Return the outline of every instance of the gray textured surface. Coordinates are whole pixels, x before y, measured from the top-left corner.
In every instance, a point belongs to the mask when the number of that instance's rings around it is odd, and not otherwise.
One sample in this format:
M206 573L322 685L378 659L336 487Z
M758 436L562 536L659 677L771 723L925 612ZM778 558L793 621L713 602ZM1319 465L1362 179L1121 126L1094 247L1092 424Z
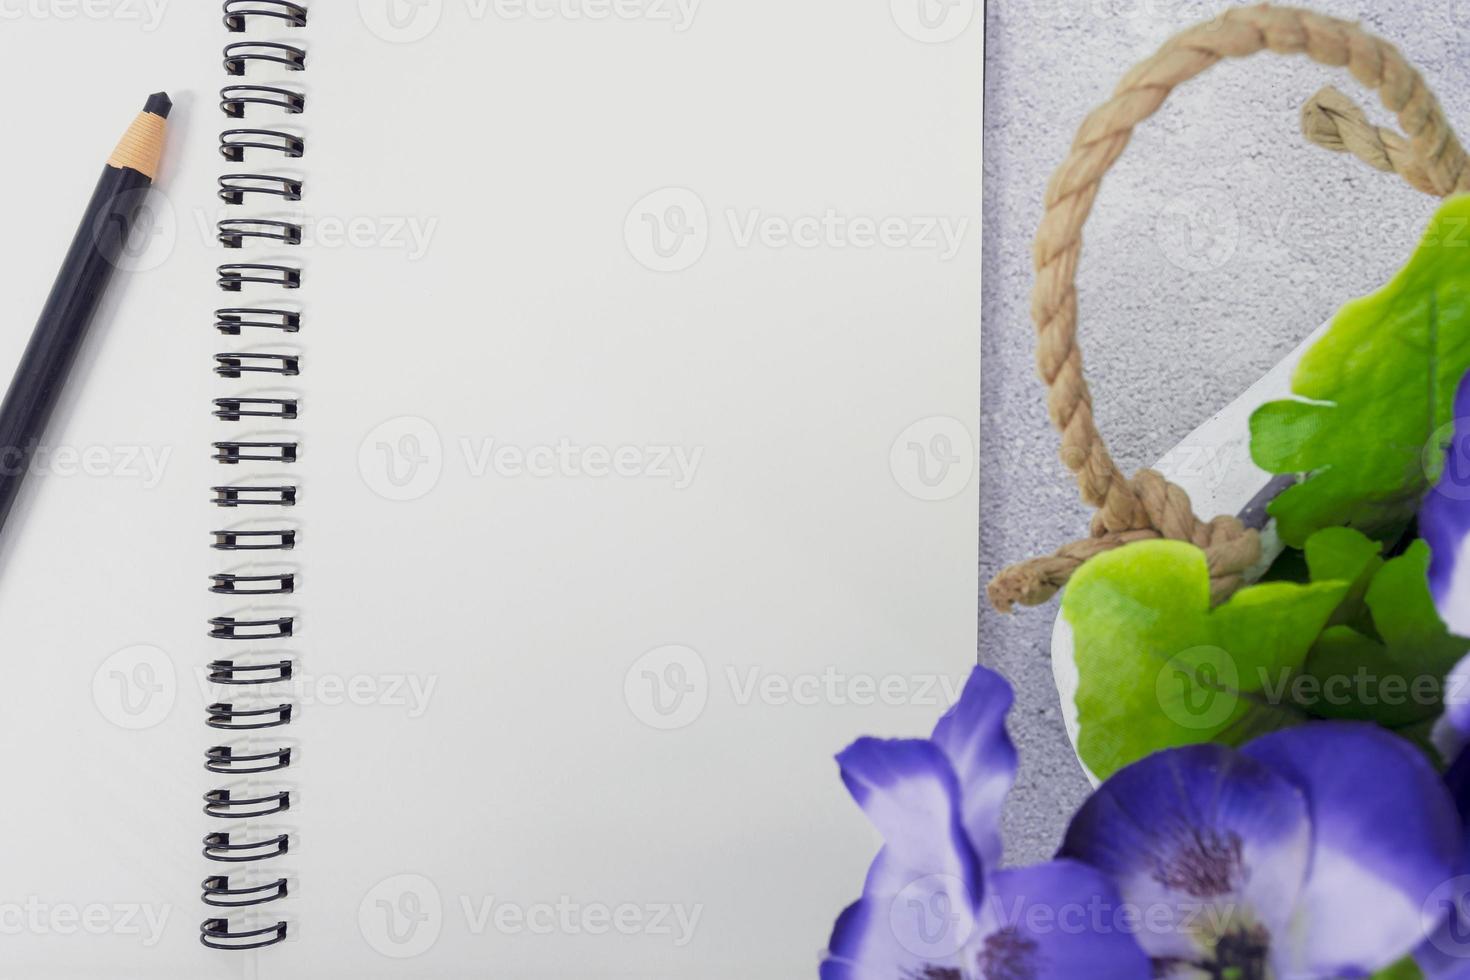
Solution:
M1262 54L1246 61L1222 64L1174 94L1158 115L1143 125L1105 182L1089 224L1079 279L1083 349L1101 428L1125 472L1149 465L1213 412L1241 392L1346 300L1382 285L1408 256L1436 203L1396 179L1306 144L1297 130L1300 104L1329 82L1366 104L1375 122L1390 124L1389 115L1346 74L1301 59ZM1172 34L1223 9L1202 0L992 0L987 13L981 573L986 580L1006 563L1045 552L1085 530L1088 516L1060 462L1033 368L1033 334L1029 319L1030 251L1046 180L1063 157L1084 114L1106 99L1121 74ZM980 660L1005 672L1018 689L1011 725L1022 754L1021 774L1007 814L1008 861L1023 862L1049 857L1087 787L1063 730L1047 654L1056 603L1005 618L982 604ZM1397 44L1427 77L1454 123L1470 128L1470 5L1463 0L1423 0L1391 6L1362 0L1317 0L1314 9L1355 20Z

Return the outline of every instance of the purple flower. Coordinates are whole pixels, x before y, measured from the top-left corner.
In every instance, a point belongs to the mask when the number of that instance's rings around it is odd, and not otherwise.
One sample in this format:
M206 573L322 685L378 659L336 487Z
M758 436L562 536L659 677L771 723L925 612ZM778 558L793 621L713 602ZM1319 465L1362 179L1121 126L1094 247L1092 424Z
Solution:
M1451 762L1443 778L1457 809L1461 823L1461 875L1440 890L1433 898L1434 907L1449 914L1415 956L1427 980L1470 980L1470 750L1470 657L1465 657L1446 678L1444 689L1445 711L1435 731L1435 742L1442 755Z
M1003 727L1013 694L999 674L977 667L956 706L941 719L930 740L859 740L838 757L844 783L883 837L884 845L869 871L862 898L841 914L820 974L826 980L1149 980L1149 963L1119 914L1122 907L1115 887L1097 870L1065 860L1022 869L1000 870L999 815L1016 773L1016 752Z
M1204 744L1160 752L1113 775L1080 810L1069 828L1061 854L1099 868L1116 883L1124 900L1141 908L1139 942L1154 960L1155 976L1166 978L1282 978L1365 977L1402 959L1420 945L1444 916L1431 900L1455 876L1462 853L1461 827L1450 798L1433 767L1413 745L1370 724L1317 722L1263 736L1240 749Z
M1455 431L1448 448L1445 468L1438 485L1428 495L1420 513L1420 531L1432 551L1430 574L1431 591L1442 616L1451 632L1470 637L1470 375L1466 376L1459 389L1455 405Z

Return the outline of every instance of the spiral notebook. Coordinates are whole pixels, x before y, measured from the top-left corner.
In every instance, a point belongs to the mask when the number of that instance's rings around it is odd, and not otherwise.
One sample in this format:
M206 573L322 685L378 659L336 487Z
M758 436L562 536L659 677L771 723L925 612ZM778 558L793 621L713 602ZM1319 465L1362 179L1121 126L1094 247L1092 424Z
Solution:
M8 747L10 804L0 809L0 978L775 978L813 976L834 915L857 894L876 840L838 781L831 756L858 735L925 733L975 661L979 316L980 25L941 45L880 5L694 4L273 3L169 4L129 0L63 17L57 5L5 25L0 53L49 97L7 105L12 131L42 134L5 172L26 193L0 246L8 273L0 363L15 363L99 156L141 95L166 87L176 102L160 187L0 547L0 734Z

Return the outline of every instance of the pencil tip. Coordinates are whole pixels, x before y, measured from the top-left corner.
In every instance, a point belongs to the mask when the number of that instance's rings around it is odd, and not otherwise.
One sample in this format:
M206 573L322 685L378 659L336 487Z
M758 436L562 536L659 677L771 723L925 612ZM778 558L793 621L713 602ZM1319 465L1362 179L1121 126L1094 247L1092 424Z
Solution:
M142 111L155 114L166 119L169 115L173 104L169 97L166 93L160 92L150 96Z

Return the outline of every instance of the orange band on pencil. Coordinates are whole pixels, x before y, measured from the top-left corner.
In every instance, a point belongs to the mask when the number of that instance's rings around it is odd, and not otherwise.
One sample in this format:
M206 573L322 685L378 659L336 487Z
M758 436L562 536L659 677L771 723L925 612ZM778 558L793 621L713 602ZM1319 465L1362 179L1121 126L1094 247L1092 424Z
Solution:
M166 126L165 120L161 116L148 112L139 114L127 131L108 160L108 165L120 168L131 168L152 179L156 178L163 151Z

